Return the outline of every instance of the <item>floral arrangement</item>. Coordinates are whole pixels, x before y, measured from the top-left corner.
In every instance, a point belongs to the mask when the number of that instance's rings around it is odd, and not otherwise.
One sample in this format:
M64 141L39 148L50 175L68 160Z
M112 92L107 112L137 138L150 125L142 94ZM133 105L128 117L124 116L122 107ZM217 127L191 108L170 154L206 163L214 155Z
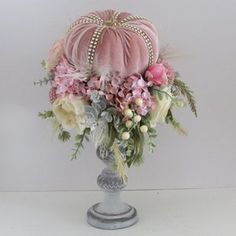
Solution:
M163 56L159 55L158 60L152 65L146 68L144 73L134 73L129 76L124 78L116 71L111 71L105 74L100 75L90 67L84 69L79 69L70 62L64 53L64 40L59 40L53 46L49 53L48 59L42 63L47 75L44 79L35 83L38 85L49 84L49 100L52 106L51 110L40 112L39 116L44 119L48 119L52 120L58 133L58 138L63 142L67 141L74 135L75 145L72 155L72 159L76 159L78 156L85 140L91 139L94 143L96 148L101 145L115 152L115 167L119 172L124 181L127 179L125 172L125 165L129 166L142 163L144 151L143 152L145 143L151 152L155 146L153 139L157 137L156 125L159 123L166 123L171 125L181 133L185 134L186 132L176 120L172 112L175 107L182 107L188 104L195 115L197 114L193 93L185 83L181 81L179 75Z

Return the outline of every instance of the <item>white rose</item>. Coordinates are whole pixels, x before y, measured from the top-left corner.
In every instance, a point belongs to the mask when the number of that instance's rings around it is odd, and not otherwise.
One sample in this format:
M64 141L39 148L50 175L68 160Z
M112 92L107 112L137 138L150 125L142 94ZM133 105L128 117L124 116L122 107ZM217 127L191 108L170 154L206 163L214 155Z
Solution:
M54 113L57 120L62 126L67 131L71 130L75 128L77 130L78 134L82 134L85 128L86 128L85 123L85 117L86 119L85 110L85 104L82 98L73 96L66 96L68 97L60 98L56 99L54 103L53 104L53 113Z
M162 99L160 99L158 95L155 95L155 104L154 108L150 113L151 118L150 122L150 126L153 128L155 127L158 122L165 122L165 120L167 113L170 108L172 102L170 89L166 87L161 91L163 91L169 94L169 95L165 96L164 92L163 95Z

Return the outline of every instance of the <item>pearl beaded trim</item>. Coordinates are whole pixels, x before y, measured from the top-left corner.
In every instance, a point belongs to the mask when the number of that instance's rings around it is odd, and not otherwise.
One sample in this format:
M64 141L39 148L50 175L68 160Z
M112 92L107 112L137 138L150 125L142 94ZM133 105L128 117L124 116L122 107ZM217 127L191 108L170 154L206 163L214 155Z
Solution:
M91 38L88 49L88 56L87 60L90 65L94 63L93 62L98 41L103 30L106 26L104 25L102 26L100 26L96 29Z
M93 20L101 22L99 23L102 24L104 23L104 20L98 16L93 14L91 14L87 16L89 18Z
M92 23L102 26L103 24L104 23L96 19L91 19L87 17L82 17L80 18L76 21L73 23L72 24L69 29L70 32L71 30L71 29L80 24L87 23Z
M88 56L87 60L90 65L93 64L94 59L97 45L102 32L104 28L109 27L116 27L116 26L125 28L134 32L141 36L143 38L149 53L149 63L147 64L152 65L154 62L154 56L153 47L150 39L146 32L143 31L143 30L136 26L129 24L129 22L139 20L147 20L146 18L138 16L129 16L120 21L116 20L120 14L120 12L115 11L112 16L110 20L106 21L94 14L91 14L87 16L83 16L73 23L70 28L69 31L76 26L76 25L86 23L84 24L91 23L98 25L98 26L93 34L89 43L88 52Z
M120 12L115 11L114 16L114 20L118 21L117 20L117 19L120 14Z
M120 21L120 24L122 24L126 23L130 21L141 20L148 20L146 18L138 16L129 16Z

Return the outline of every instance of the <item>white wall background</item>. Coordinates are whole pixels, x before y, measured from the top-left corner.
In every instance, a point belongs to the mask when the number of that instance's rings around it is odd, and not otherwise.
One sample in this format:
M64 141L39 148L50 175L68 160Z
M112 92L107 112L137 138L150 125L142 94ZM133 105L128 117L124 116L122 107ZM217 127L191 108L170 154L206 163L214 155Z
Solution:
M33 81L40 79L45 75L40 66L41 60L46 57L48 49L55 39L60 38L73 20L78 16L83 15L93 10L110 8L127 11L150 18L158 27L162 44L169 43L179 57L172 62L182 74L182 78L195 90L195 95L198 102L199 119L195 119L188 109L178 112L178 117L189 131L189 135L185 137L180 136L167 126L159 127L159 137L155 154L151 155L147 154L143 166L129 170L129 189L219 187L236 186L236 127L235 120L236 112L235 108L236 92L236 37L235 16L236 0L201 0L193 1L187 0L171 1L147 0L143 1L121 0L60 0L54 1L38 0L4 1L0 0L0 137L0 191L51 190L97 189L96 178L104 165L96 158L93 147L90 143L81 155L80 160L70 162L69 157L73 143L62 144L52 135L50 125L37 117L37 112L48 108L47 89L33 86Z

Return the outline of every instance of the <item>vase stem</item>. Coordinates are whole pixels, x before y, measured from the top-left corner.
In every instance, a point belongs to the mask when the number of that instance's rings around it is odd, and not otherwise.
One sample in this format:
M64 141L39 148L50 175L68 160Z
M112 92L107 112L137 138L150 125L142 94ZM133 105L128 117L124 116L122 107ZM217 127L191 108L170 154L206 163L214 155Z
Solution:
M98 186L104 191L105 195L103 202L98 203L93 206L88 210L87 215L87 220L89 224L95 227L105 229L118 229L128 227L134 224L138 221L137 213L135 208L125 203L120 200L120 191L127 185L123 181L123 179L119 176L118 172L114 170L113 165L114 159L110 152L108 156L101 158L97 151L97 153L99 158L103 160L107 166L98 177L97 180Z

